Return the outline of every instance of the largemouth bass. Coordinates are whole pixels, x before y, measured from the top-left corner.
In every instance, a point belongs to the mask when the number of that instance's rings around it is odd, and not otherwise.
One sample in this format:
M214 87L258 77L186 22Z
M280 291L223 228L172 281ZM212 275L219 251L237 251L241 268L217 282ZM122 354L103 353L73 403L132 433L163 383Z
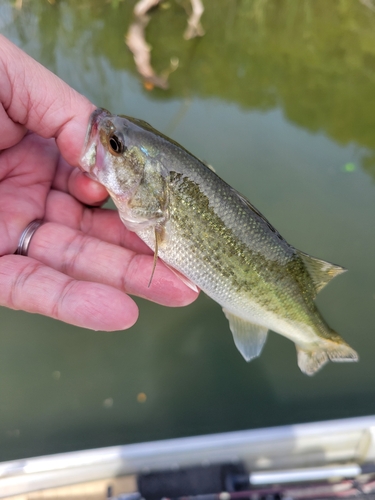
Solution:
M135 232L163 261L180 275L185 282L194 284L222 306L229 323L236 346L247 361L259 356L267 337L268 330L272 330L292 340L296 344L298 363L301 371L311 376L328 361L358 361L358 355L343 339L328 326L318 311L314 301L316 295L330 280L345 271L341 267L310 256L292 247L251 203L223 180L210 168L178 144L157 131L144 121L124 116L114 115L103 109L98 109L91 115L81 166L92 178L105 186L117 207L122 221L128 229Z

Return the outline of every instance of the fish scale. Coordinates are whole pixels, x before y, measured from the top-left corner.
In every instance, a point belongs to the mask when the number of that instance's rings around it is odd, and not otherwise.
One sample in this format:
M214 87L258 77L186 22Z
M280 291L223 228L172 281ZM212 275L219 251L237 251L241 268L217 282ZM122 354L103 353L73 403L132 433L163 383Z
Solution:
M107 111L99 109L92 116L89 126L81 166L93 178L105 186L118 208L121 219L129 230L135 231L158 256L187 282L196 285L221 305L228 320L237 347L247 361L259 356L270 329L292 340L296 344L299 368L306 374L312 375L330 359L334 361L357 361L358 355L343 339L326 324L314 302L316 293L334 277L345 270L341 267L310 256L292 247L251 203L223 180L212 170L181 146L140 120L111 114Z

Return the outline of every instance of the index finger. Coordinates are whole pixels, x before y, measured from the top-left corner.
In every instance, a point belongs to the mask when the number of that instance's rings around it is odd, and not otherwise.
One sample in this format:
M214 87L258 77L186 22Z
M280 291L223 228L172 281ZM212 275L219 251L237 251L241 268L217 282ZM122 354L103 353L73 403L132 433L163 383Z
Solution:
M80 155L84 140L89 117L95 107L90 101L73 89L59 78L21 50L0 34L0 101L2 105L0 109L0 121L3 125L2 129L8 132L0 135L0 150L10 147L18 142L28 128L44 138L55 138L62 154L71 165L78 165Z

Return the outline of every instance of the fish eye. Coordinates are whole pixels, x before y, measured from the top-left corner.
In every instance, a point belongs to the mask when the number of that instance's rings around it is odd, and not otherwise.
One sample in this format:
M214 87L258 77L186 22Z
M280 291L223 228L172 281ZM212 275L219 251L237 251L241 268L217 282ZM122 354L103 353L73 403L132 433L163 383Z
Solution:
M120 139L118 135L114 134L112 134L109 140L109 144L111 152L117 155L122 154L125 150L126 148L124 143L122 139Z

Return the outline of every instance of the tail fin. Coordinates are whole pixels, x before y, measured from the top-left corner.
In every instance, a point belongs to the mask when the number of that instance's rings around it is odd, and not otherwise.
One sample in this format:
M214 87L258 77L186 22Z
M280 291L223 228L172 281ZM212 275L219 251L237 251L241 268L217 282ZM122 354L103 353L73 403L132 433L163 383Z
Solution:
M326 339L323 346L315 349L307 350L309 349L303 349L296 345L298 362L299 367L302 372L310 376L313 375L330 360L334 362L351 362L358 361L359 358L357 352L353 349L341 339L336 342Z

